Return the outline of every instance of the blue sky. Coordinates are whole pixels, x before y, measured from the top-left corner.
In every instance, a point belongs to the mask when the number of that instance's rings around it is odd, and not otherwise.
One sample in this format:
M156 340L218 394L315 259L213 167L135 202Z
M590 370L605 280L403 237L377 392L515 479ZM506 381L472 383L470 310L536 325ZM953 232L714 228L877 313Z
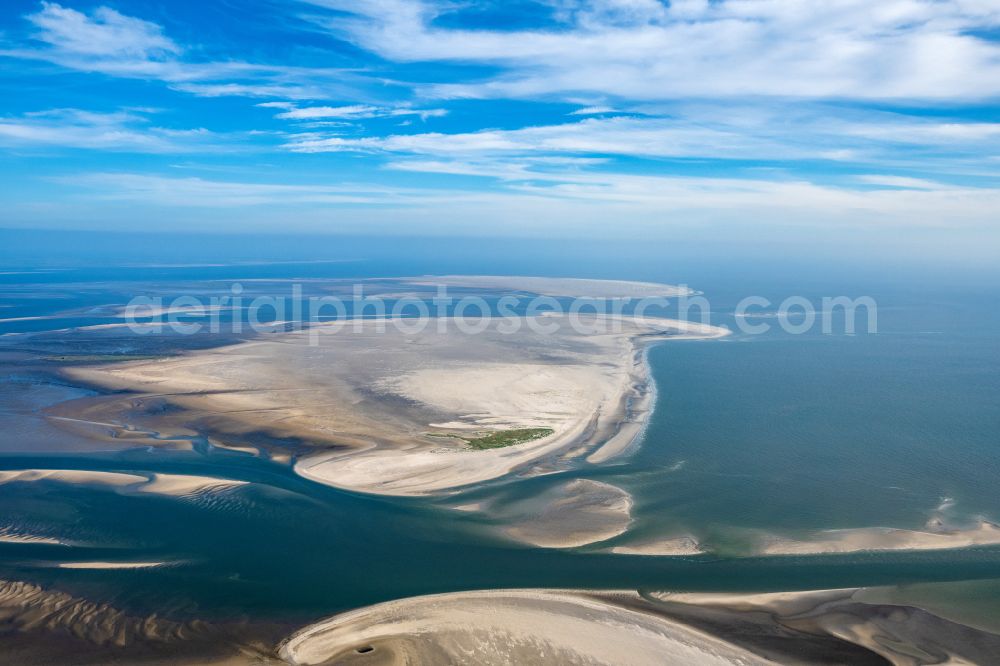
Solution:
M559 0L498 2L475 0L334 0L49 2L6 0L0 8L0 176L4 181L0 226L113 229L581 235L794 227L902 234L938 230L996 243L1000 192L1000 4L994 0L830 0L823 2L780 0Z

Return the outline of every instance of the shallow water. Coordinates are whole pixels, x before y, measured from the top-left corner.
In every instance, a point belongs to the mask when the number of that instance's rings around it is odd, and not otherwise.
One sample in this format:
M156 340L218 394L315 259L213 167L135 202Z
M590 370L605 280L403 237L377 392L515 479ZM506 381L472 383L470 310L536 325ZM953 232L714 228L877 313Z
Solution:
M47 468L200 474L253 482L217 495L182 499L127 494L48 481L0 484L0 523L74 541L72 546L0 542L0 577L33 581L128 608L180 615L305 619L364 604L422 593L490 587L646 588L704 590L781 590L1000 577L1000 546L954 551L798 557L635 557L551 551L521 547L491 537L479 517L442 508L441 502L359 496L304 481L284 466L244 454L199 447L189 452L142 448L119 453L38 452L48 436L35 412L56 399L74 397L73 389L45 383L42 374L28 378L4 372L1 469ZM690 533L737 553L748 530L794 534L815 529L874 526L919 528L947 497L954 521L982 516L1000 521L1000 497L994 491L1000 465L1000 318L987 307L993 295L986 286L886 285L874 294L880 305L880 335L773 334L708 342L666 341L649 351L659 399L642 443L630 457L601 467L496 484L465 497L527 498L574 475L601 479L626 488L635 496L636 536ZM157 277L138 269L87 269L29 286L6 275L3 317L37 316L74 310L74 316L0 324L3 334L94 324L88 309L116 302L135 280ZM737 289L725 274L693 284L712 298L713 322L735 326L731 309L750 289L778 300L797 291L766 275ZM170 561L176 566L139 570L60 570L53 563L79 561ZM253 277L255 268L238 269L157 269L173 281ZM806 296L860 295L851 281L808 279ZM266 275L346 276L358 267L271 267ZM668 270L657 276L651 270L627 277L678 281ZM31 345L6 337L11 347L31 354ZM368 272L391 274L391 266L368 267Z

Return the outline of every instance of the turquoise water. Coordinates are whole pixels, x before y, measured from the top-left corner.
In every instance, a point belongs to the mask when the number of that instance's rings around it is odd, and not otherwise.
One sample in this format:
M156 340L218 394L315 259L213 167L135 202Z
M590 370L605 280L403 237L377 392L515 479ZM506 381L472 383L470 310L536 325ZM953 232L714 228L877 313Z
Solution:
M621 478L640 497L642 512L655 521L661 516L707 538L729 527L795 530L881 526L921 528L939 505L948 500L951 519L1000 518L998 434L1000 430L1000 362L996 335L943 330L851 336L786 336L729 340L715 344L693 343L662 344L651 352L660 398L644 443Z
M473 495L528 496L569 476L590 476L620 485L634 494L637 534L690 533L721 547L738 544L744 530L796 534L818 529L873 526L918 527L948 497L956 520L980 516L1000 520L1000 498L995 491L1000 463L1000 319L990 305L1000 301L996 288L974 279L924 282L847 274L789 273L778 269L741 275L731 264L712 270L696 262L666 268L641 258L628 268L600 265L585 276L691 283L712 299L713 323L735 326L732 310L740 297L757 292L777 301L789 295L874 295L880 304L879 335L737 335L721 342L664 342L649 351L659 398L642 444L630 458L600 468L498 484ZM305 619L372 602L423 593L490 587L561 587L774 590L1000 577L1000 549L798 557L630 557L518 547L489 537L475 517L445 510L431 501L371 498L305 482L280 465L233 452L142 449L119 454L34 454L42 429L5 429L0 469L56 468L200 474L253 481L210 502L139 497L45 481L0 485L0 520L91 544L84 546L0 543L0 577L29 580L129 608L182 616ZM193 281L303 276L316 277L453 271L459 264L430 265L413 258L407 263L163 269L89 268L32 277L3 275L2 319L74 310L72 317L1 324L0 334L96 323L86 310L113 301L141 280ZM48 566L63 560L180 560L182 566L130 571L59 570ZM45 386L44 374L26 376L3 372L4 385L21 394L15 383ZM527 265L509 273L571 274L568 260L532 272ZM503 272L495 258L478 272ZM69 388L39 390L56 398ZM17 424L32 417L20 408Z

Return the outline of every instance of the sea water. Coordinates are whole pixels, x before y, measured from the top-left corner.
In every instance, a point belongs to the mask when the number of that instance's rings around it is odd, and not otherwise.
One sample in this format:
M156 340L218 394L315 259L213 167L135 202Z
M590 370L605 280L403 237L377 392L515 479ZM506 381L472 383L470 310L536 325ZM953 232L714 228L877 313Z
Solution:
M631 455L596 468L573 468L555 476L505 481L481 492L528 496L571 477L586 476L618 484L634 495L634 536L691 534L722 554L681 557L641 557L527 548L490 536L481 519L444 508L436 501L362 496L310 483L283 466L237 452L212 450L168 452L151 447L120 453L35 453L42 429L5 430L0 469L43 468L210 475L252 482L217 496L181 499L136 495L48 481L0 485L0 516L6 524L59 537L69 545L0 543L0 577L31 581L133 610L181 616L305 619L373 602L424 593L495 587L545 587L716 590L782 590L1000 577L1000 548L755 558L740 553L753 534L807 536L818 530L878 526L918 528L943 504L954 520L1000 519L1000 498L995 491L1000 465L1000 324L997 283L971 276L888 275L826 265L823 270L694 258L658 261L648 255L630 261L589 250L587 255L506 246L476 255L455 251L366 258L360 245L333 263L178 266L61 265L50 271L2 275L3 303L1 334L96 324L88 309L119 300L140 284L263 279L334 278L431 273L539 274L689 283L709 298L711 322L738 332L719 341L667 341L650 348L649 358L658 396L648 427ZM871 296L878 304L878 332L789 334L777 327L763 335L740 334L734 308L747 295L763 295L776 304L795 294L818 304L823 296ZM167 561L172 566L137 570L67 570L54 567L59 561ZM33 409L22 405L0 419L28 419ZM73 389L65 387L37 392L46 400ZM67 311L75 314L61 319L21 319ZM4 376L5 385L12 386L38 378ZM31 354L30 342L13 349Z

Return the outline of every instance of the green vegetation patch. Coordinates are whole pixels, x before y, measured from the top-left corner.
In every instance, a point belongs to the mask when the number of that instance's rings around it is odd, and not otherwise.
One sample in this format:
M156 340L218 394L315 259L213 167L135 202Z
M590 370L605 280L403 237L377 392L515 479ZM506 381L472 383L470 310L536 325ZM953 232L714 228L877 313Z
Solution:
M467 444L472 448L478 450L501 448L524 443L551 435L554 431L550 428L540 427L542 428L529 428L513 429L495 432L471 439L466 439Z

